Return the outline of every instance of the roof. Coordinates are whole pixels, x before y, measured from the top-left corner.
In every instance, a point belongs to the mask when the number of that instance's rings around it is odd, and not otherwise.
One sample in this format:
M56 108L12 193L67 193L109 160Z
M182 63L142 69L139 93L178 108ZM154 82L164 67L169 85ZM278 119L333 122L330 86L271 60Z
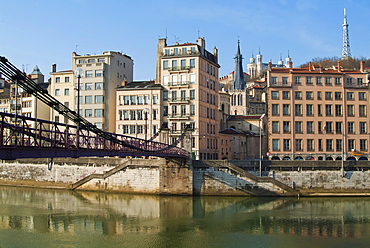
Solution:
M137 81L135 82L131 82L124 86L120 86L115 89L120 90L137 90L154 89L163 89L163 86L159 84L156 84L155 81Z
M230 115L227 120L227 121L236 120L258 120L260 119L262 115Z

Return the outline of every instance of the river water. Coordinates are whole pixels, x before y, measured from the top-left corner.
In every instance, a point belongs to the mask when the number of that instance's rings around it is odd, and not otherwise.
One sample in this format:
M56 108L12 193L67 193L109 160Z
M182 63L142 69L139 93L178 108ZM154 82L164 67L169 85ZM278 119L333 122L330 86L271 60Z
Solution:
M0 186L0 248L17 247L155 247L270 247L278 248L303 247L370 247L370 198L261 198L239 197L175 197L117 194L107 194L90 192L38 189Z

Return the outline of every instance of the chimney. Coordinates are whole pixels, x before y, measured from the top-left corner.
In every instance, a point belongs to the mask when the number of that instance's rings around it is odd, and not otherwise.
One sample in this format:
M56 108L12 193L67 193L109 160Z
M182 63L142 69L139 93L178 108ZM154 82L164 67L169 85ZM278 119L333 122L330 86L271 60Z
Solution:
M121 81L121 86L126 86L127 85L127 81L125 80L123 81Z
M289 68L293 68L293 62L291 60L289 63Z
M308 69L310 72L312 69L312 62L309 62Z
M52 66L52 73L55 73L56 71L57 66L58 65L54 64Z
M338 61L337 65L338 69L337 67L339 73L341 70L341 68L340 61Z
M268 69L271 70L272 66L272 62L270 61L268 64Z
M360 61L360 71L363 72L364 72L365 66L365 61Z

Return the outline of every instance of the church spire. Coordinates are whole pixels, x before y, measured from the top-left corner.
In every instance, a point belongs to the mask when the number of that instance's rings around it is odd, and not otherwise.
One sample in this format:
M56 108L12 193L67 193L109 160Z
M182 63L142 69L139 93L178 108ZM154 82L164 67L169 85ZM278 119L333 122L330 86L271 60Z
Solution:
M243 60L240 50L240 40L238 40L237 52L234 58L235 60L235 65L234 78L232 86L233 91L234 90L244 90L246 84L244 80L244 76L242 62L242 58Z

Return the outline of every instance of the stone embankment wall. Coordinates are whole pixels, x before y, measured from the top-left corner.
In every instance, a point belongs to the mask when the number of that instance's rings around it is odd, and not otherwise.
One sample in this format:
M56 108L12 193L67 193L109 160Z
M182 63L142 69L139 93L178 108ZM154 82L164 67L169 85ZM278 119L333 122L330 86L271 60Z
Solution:
M160 159L81 158L77 159L54 159L51 163L45 159L25 159L14 161L3 161L0 165L0 184L7 184L40 187L69 188L71 184L94 174L101 175L120 165L126 165L119 171L105 178L97 177L83 184L77 188L82 190L109 191L152 194L185 195L233 195L246 196L277 195L288 195L289 192L278 184L263 180L256 180L259 170L259 162L237 161L215 161L206 164L201 161L194 161L193 165L188 165L180 160ZM292 161L288 163L281 161L279 163L264 161L262 169L262 174L288 186L300 190L301 194L307 195L328 194L370 194L370 163L347 163L342 164L335 161L331 163L303 163ZM242 175L226 163L236 165L251 173ZM343 175L340 167L344 168ZM48 168L52 163L52 169Z

